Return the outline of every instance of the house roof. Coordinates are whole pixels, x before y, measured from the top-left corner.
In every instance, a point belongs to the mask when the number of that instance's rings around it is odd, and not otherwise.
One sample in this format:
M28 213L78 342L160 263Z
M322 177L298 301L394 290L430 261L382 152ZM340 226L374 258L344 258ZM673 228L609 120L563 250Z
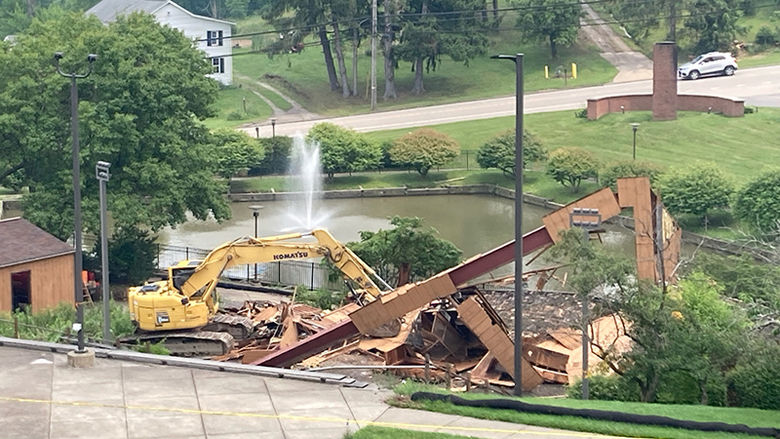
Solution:
M144 12L152 14L164 6L169 4L181 10L192 17L204 20L227 24L234 25L235 23L204 16L194 14L172 1L168 0L103 0L85 12L88 14L93 14L104 23L116 21L117 17L124 15L128 15L134 12Z
M18 217L0 220L0 268L53 257L73 253L74 249L69 245L31 223L25 219Z

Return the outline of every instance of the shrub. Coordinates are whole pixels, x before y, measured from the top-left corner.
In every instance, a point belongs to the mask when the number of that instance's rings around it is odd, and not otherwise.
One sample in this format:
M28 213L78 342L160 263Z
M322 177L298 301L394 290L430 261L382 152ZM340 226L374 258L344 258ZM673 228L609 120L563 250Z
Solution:
M233 121L238 120L242 120L245 116L240 112L236 110L234 110L226 115L226 120Z
M515 132L512 130L504 133L489 140L478 149L477 156L477 161L482 168L496 168L502 171L506 175L511 176L515 176ZM523 166L526 168L529 162L541 161L547 159L547 153L539 141L532 135L526 131L523 132Z
M728 376L728 383L729 403L733 405L775 410L780 409L780 364L777 360L780 356L780 346L772 341L768 341L752 355L746 355L740 363L731 372Z
M547 174L552 176L555 180L565 186L571 187L574 192L578 192L582 179L592 178L597 176L598 163L590 152L581 148L571 147L569 148L560 148L552 152L547 163Z
M587 118L587 111L586 107L585 109L576 110L574 114L576 118L580 118L585 119Z
M770 46L774 45L778 41L777 30L772 29L767 26L762 26L758 31L755 38L755 44L762 46Z
M138 284L146 280L155 271L156 245L153 238L147 232L132 228L121 228L115 232L109 243L109 273L111 282L130 284Z
M426 176L429 170L434 167L443 165L457 157L459 153L459 146L456 140L445 134L428 128L421 128L403 136L395 141L390 151L390 156L393 162L412 167L422 176Z
M259 175L280 174L287 173L289 166L292 143L292 138L285 136L278 136L271 138L263 138L259 139L265 154L259 166L249 168L249 175Z
M760 233L770 234L776 231L780 217L780 173L780 169L775 169L758 175L746 185L737 192L734 210L737 217L749 224Z
M633 177L646 176L650 178L651 186L655 185L661 173L661 169L656 165L652 163L643 161L621 161L608 164L605 168L599 175L600 181L604 186L608 186L616 191L616 182L618 178L625 177Z
M674 215L689 213L707 220L707 214L711 209L728 207L733 188L730 178L714 163L700 163L681 168L677 168L662 176L659 184L663 202L667 209Z
M324 310L328 310L335 306L339 306L344 300L346 293L344 292L334 292L322 289L310 290L306 287L302 285L298 285L295 290L295 301L298 302L307 304Z
M631 383L617 375L594 375L589 377L589 381L588 386L590 399L601 400L634 401L639 401L639 396L638 391ZM566 393L568 398L577 399L581 399L582 395L582 379L577 379L574 383L570 383L567 387Z

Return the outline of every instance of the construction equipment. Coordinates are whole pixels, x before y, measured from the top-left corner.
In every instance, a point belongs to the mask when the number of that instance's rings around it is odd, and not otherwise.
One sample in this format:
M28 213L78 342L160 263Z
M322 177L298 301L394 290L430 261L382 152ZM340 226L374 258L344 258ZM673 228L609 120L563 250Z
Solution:
M249 337L253 330L253 321L236 316L218 314L218 304L215 293L219 277L225 269L238 265L325 257L347 278L356 284L355 292L358 301L373 300L383 292L374 281L378 281L384 289L392 289L364 262L324 229L316 229L308 233L296 233L264 238L245 237L227 243L214 249L201 261L183 261L168 268L168 279L130 288L128 292L128 303L131 317L140 331L132 338L134 342L157 342L164 340L166 346L172 353L182 355L222 355L231 349L235 338L241 339ZM295 242L290 240L313 237L317 242Z

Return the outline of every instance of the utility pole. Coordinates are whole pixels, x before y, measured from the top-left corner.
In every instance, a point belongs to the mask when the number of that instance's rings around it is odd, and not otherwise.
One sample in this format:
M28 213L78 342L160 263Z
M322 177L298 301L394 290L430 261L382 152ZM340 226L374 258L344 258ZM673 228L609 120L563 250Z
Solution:
M377 0L372 0L372 13L371 36L371 70L370 74L371 80L370 89L370 108L373 112L376 108L376 45L377 23Z

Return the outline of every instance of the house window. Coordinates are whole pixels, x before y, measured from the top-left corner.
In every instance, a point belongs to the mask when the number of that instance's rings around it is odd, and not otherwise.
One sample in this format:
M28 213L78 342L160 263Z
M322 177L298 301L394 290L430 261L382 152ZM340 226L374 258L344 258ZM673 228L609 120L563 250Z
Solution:
M213 73L225 73L224 64L224 58L219 57L221 58L211 58L212 61Z
M217 31L207 31L207 46L223 46L223 30Z

